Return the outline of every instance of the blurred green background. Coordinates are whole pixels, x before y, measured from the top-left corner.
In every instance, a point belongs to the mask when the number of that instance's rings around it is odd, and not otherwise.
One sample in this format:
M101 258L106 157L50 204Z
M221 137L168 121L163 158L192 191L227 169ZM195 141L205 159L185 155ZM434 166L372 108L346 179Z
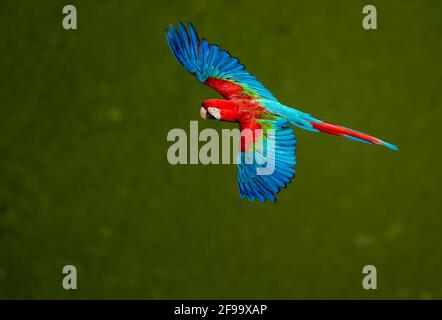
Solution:
M181 298L241 298L302 299L309 298L408 299L442 299L442 261L441 150L439 122L441 111L442 4L438 1L265 1L258 3L254 1L23 1L1 1L0 7L0 298L45 298L68 299L91 298L139 298L146 299ZM298 175L289 187L280 193L277 204L251 203L238 197L235 165L170 165L166 160L168 130L175 128L189 129L189 120L198 120L201 100L219 96L186 73L169 51L164 34L166 25L191 20L201 35L236 55L282 102L324 119L372 134L400 146L399 153L330 136L312 134L296 129L298 140ZM363 5L375 4L378 11L378 31L366 31L361 27ZM63 265L74 264L78 270L78 290L65 291L61 286ZM373 263L378 269L378 290L362 290L362 266ZM67 4L77 5L78 31L62 29L62 7ZM232 124L199 121L200 128L234 128Z

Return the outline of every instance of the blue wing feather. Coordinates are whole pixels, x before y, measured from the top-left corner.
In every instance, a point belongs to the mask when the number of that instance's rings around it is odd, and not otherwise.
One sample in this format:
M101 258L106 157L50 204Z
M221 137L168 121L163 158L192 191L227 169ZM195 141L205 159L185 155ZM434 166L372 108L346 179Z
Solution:
M193 74L197 72L201 73L206 78L216 78L234 82L246 90L245 94L253 94L255 97L278 102L268 89L263 86L253 75L246 71L244 65L236 58L231 56L227 51L220 49L217 45L208 43L204 38L200 41L194 26L189 23L188 29L180 22L178 25L178 30L171 24L166 32L166 37L172 52L180 63L189 72Z
M237 158L238 164L238 179L239 191L242 198L247 197L250 201L257 200L262 201L269 200L275 203L277 194L291 182L296 172L293 168L296 164L296 139L292 129L287 121L273 120L261 120L257 119L256 122L270 122L274 130L274 134L267 134L263 140L262 146L255 142L255 145L247 151L239 153ZM263 161L266 157L274 160L275 167L273 172L268 175L259 175L257 169L265 167L267 164ZM268 143L273 143L277 152L273 155L265 152ZM252 163L246 163L245 159L253 159Z

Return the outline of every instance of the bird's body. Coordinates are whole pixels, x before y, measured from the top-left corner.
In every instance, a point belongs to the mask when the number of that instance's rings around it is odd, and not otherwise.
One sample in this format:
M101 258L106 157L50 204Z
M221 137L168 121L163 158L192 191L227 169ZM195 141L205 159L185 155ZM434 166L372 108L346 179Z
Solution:
M238 159L249 159L254 152L254 158L250 161L238 161L238 176L239 188L241 197L246 197L250 200L276 200L276 194L292 180L295 174L296 156L295 157L296 140L291 124L312 132L321 132L344 137L361 142L372 144L383 145L394 150L398 150L396 146L379 139L360 132L319 120L306 113L281 104L255 77L245 70L244 66L235 58L214 44L210 44L204 39L200 41L193 26L189 24L188 32L180 22L177 30L171 25L166 33L167 39L171 49L178 61L203 84L217 91L225 99L210 99L204 100L200 111L201 117L239 123L241 132L248 130L252 132L251 139L242 140ZM270 174L259 175L259 170L266 165L258 160L267 156L265 150L268 145L274 146L275 153L273 157L275 168Z

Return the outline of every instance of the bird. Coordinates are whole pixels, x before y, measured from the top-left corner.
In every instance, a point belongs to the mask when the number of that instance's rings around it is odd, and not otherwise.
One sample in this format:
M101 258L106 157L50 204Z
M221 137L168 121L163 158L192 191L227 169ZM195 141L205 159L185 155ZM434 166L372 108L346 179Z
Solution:
M244 65L227 51L203 38L200 40L195 27L190 23L186 26L180 21L176 27L171 24L165 31L167 42L173 54L180 64L190 73L195 76L200 83L213 89L221 95L224 99L207 99L201 102L200 115L204 120L211 119L239 123L241 134L247 130L252 133L251 139L243 139L242 134L239 150L237 155L238 175L238 187L241 198L246 198L251 201L258 200L262 202L268 201L275 202L278 193L292 181L296 173L296 138L292 127L295 126L308 131L326 133L373 145L381 145L398 152L398 147L375 137L335 124L317 119L309 114L283 104L253 75L245 69ZM274 160L274 168L270 173L260 174L258 169L262 169L267 165L263 159L269 144L273 146L274 152L268 159Z

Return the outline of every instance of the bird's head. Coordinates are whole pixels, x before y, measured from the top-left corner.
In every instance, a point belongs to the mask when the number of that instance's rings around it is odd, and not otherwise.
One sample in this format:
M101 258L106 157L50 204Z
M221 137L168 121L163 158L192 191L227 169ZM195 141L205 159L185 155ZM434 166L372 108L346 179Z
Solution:
M196 71L195 73L196 77L198 80L199 81L202 83L206 82L207 81L207 77L208 76L204 75L204 73L200 71Z
M235 122L239 120L238 113L239 115L238 108L239 108L237 103L229 100L211 99L207 99L202 102L202 107L200 111L201 118L205 120L210 119L214 119L224 121Z

